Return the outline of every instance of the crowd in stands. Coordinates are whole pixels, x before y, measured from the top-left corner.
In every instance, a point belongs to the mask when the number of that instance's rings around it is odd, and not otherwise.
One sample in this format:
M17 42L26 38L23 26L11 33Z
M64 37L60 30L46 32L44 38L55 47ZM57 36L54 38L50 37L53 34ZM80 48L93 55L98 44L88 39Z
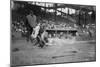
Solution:
M12 32L19 32L25 35L27 35L27 33L30 34L32 33L33 27L31 26L29 26L33 24L28 25L30 24L27 24L30 22L28 20L29 16L28 15L32 16L29 14L32 12L34 12L35 13L34 16L36 16L36 21L32 20L32 23L34 21L36 23L41 23L41 26L46 26L44 27L48 30L54 29L53 30L61 29L59 30L65 30L69 29L70 30L75 30L73 29L77 30L78 34L77 32L77 35L81 33L83 34L84 33L88 33L86 32L91 33L89 35L96 33L95 32L95 25L88 24L82 27L81 27L75 23L70 22L70 21L65 19L61 17L56 16L56 21L54 17L51 17L55 15L50 16L52 15L50 15L45 13L45 14L42 15L46 15L44 16L40 15L42 14L40 9L40 7L33 6L35 7L32 8L31 8L29 10L28 5L26 10L26 6L24 10L27 12L24 12L25 14L26 15L22 14L23 12L22 13L23 10L19 10L23 8L17 9L17 12L16 10L12 10L12 19L11 28ZM37 9L38 8L40 12L37 13L35 12L37 12L36 7ZM34 23L33 25L36 26ZM32 7L32 5L30 5L31 7ZM32 9L34 8L35 8L36 9Z

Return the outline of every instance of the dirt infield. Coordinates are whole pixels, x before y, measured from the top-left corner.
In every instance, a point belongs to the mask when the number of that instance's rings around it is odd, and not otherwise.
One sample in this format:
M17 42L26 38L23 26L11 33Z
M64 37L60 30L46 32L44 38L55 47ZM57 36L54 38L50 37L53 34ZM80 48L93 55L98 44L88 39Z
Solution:
M74 62L89 61L95 61L95 45L96 47L95 41L76 41L74 40L70 41L72 40L57 39L53 39L53 41L52 45L46 46L48 47L41 48L34 46L33 45L31 42L27 42L24 40L18 40L18 42L12 44L12 48L18 48L18 51L12 51L11 56L12 54L11 63L12 61L12 65L27 65L42 64L57 63L70 62Z

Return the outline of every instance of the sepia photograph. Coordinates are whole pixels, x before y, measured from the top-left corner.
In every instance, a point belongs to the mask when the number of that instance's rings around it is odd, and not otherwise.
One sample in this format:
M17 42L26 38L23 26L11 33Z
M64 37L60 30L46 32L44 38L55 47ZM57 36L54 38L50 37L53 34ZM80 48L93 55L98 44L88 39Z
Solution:
M41 65L56 64L71 63L90 62L95 62L96 60L96 5L92 5L74 4L48 2L32 1L24 1L18 0L20 1L15 0L11 0L10 3L10 65L13 66L28 66Z

